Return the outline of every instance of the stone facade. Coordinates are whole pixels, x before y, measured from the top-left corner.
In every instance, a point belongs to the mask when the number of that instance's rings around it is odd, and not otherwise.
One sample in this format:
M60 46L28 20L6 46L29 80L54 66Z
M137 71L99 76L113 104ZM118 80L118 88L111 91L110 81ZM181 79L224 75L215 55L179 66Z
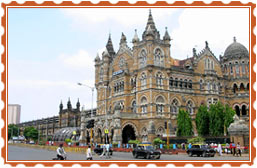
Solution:
M105 49L101 56L97 55L95 59L95 84L97 91L97 106L95 120L95 124L93 136L95 141L99 143L104 141L104 130L108 128L110 139L114 142L126 143L131 139L137 139L141 141L151 141L156 137L163 137L167 136L164 126L164 122L168 122L170 132L168 136L176 136L177 115L179 108L187 110L194 121L198 107L202 104L210 105L219 101L234 108L239 116L247 120L249 116L249 54L247 49L234 38L233 42L226 50L224 54L217 59L210 49L208 42L205 42L205 47L199 53L193 48L192 56L186 59L182 60L175 59L171 57L170 44L171 39L167 30L162 39L155 25L152 14L150 12L145 30L140 41L136 31L132 40L133 44L132 48L128 48L126 36L122 33L119 49L115 52L110 35ZM194 122L193 123L195 136L197 134ZM82 128L85 132L90 130ZM87 119L81 122L85 122L89 119Z

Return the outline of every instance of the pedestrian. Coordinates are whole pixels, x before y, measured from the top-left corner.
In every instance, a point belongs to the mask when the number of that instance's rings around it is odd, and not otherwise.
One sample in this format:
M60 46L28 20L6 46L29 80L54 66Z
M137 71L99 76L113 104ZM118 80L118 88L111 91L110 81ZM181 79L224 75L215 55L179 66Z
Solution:
M218 145L218 151L220 156L222 156L222 147L220 143Z
M102 146L103 150L102 155L101 153L100 158L106 154L106 148L105 144Z
M188 148L189 149L191 149L192 145L193 144L189 143Z
M87 160L93 160L91 150L91 146L89 144L87 151Z
M234 142L232 143L233 155L234 157L236 153L236 146Z
M62 145L61 143L57 149L57 156L58 160L66 160L66 153L63 148L63 144Z
M241 156L241 155L240 143L239 141L236 147L237 151L236 155L239 156L237 155Z
M173 147L173 151L177 150L176 149L176 144L174 142Z
M110 152L110 148L109 144L106 144L106 158L110 158L110 153L109 150Z

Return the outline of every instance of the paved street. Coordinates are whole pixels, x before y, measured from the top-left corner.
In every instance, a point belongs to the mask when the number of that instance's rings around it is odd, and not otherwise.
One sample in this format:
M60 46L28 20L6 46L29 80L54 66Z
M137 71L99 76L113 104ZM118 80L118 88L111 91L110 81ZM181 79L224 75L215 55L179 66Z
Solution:
M38 149L21 147L16 146L8 145L8 160L52 160L53 157L56 157L56 151ZM184 154L180 154L178 155L161 155L160 161L161 160L248 160L248 156L236 157L234 157L230 155L225 154L222 156L209 157L203 158L205 157L189 157L188 155ZM107 160L135 160L132 155L132 153L118 152L114 152L112 158ZM86 160L86 156L85 154L75 153L68 153L68 160ZM106 160L106 157L100 158L98 155L94 154L93 159L96 160ZM140 159L135 159L138 160L146 160L142 158L138 158Z

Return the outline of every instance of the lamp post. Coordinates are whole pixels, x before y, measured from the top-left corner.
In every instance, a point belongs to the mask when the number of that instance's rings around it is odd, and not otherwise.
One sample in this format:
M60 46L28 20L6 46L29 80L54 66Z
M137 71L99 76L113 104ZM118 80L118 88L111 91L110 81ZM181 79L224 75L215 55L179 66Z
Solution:
M91 118L93 118L93 101L94 87L89 86L85 84L80 83L76 83L80 86L85 86L91 89L92 91L92 98L91 111ZM90 144L92 147L92 131L93 131L91 127L91 131L89 132L91 132L90 139Z

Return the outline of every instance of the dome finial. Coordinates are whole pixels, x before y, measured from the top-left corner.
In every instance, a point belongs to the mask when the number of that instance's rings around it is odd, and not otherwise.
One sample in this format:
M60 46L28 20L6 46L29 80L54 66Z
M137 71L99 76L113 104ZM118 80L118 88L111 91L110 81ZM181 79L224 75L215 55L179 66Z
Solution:
M234 35L233 39L235 43L236 41L236 37Z

